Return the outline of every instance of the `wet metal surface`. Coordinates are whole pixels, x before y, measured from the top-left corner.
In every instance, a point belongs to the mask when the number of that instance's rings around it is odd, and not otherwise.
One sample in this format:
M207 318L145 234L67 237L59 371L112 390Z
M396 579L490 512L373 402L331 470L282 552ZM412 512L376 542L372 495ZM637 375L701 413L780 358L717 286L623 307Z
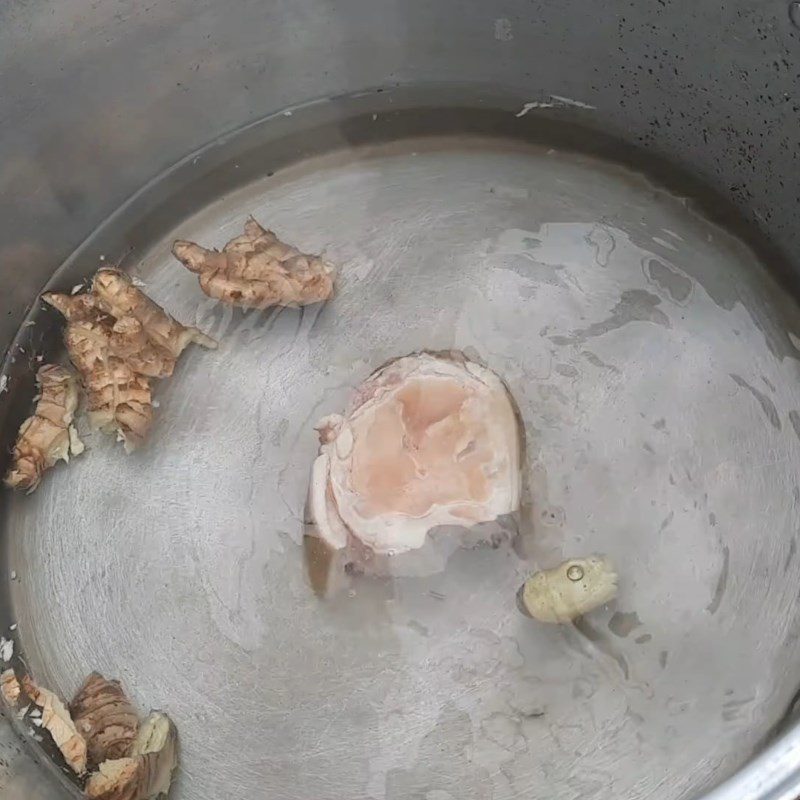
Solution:
M597 10L582 0L531 3L527 0L505 0L499 8L461 0L377 0L345 3L311 0L266 4L261 0L153 0L126 9L116 0L94 0L90 15L83 0L30 0L0 4L0 97L4 98L0 121L0 255L9 303L0 316L0 339L5 346L37 291L82 239L144 183L193 150L252 121L312 99L413 85L502 87L520 96L519 109L531 107L523 120L575 102L588 106L597 128L684 166L731 199L790 255L800 250L796 211L800 199L797 82L800 65L800 4L795 0L704 0L634 3L629 0L608 0Z
M774 287L751 252L675 198L621 168L552 150L487 141L444 139L347 152L310 160L220 199L152 245L135 270L156 300L221 340L218 352L190 351L158 393L157 423L149 446L129 458L110 440L87 436L88 454L49 475L35 495L12 498L7 519L14 608L20 645L33 671L68 696L91 668L122 678L138 705L169 710L182 732L182 765L175 800L219 798L497 800L509 798L682 798L715 784L742 764L784 711L797 688L796 542L800 354L786 346L788 323L772 303ZM529 506L518 547L457 552L444 573L426 579L356 580L352 591L322 604L305 584L300 528L318 417L342 409L350 391L381 362L420 348L457 348L481 358L505 379L518 402L527 432ZM168 255L173 235L221 247L250 213L283 237L342 266L338 296L328 306L263 314L232 312L205 300L192 277ZM610 555L620 574L619 599L574 627L542 626L518 613L515 592L530 571L594 552Z

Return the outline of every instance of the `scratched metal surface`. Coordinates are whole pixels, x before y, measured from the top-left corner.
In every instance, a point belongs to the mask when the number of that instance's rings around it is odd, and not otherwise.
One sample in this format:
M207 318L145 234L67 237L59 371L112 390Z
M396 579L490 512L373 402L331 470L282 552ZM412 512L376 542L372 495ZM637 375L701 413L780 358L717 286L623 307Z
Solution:
M175 800L269 797L335 799L676 798L690 797L733 773L762 742L796 691L798 466L800 455L799 354L785 333L792 313L753 254L682 201L622 168L553 150L482 140L439 139L350 151L312 159L222 198L152 245L135 269L151 294L179 317L220 337L218 352L190 351L158 393L157 423L149 446L127 458L114 443L92 435L86 455L50 475L34 496L12 498L7 517L19 642L34 673L68 696L91 668L122 678L138 705L167 708L181 731L182 762ZM426 579L357 580L351 592L322 604L305 584L299 535L317 418L340 409L354 386L386 359L423 347L465 349L480 356L510 384L526 424L530 497L519 548L458 552L442 574ZM168 256L173 235L221 247L251 213L288 239L341 265L338 296L326 307L248 315L224 310L203 298L195 281ZM619 599L575 629L539 626L516 611L515 591L529 570L593 551L611 555L622 574Z
M0 796L5 800L53 800L56 784L52 779L51 771L44 765L41 753L37 758L32 758L32 751L23 744L17 732L5 718L0 723Z

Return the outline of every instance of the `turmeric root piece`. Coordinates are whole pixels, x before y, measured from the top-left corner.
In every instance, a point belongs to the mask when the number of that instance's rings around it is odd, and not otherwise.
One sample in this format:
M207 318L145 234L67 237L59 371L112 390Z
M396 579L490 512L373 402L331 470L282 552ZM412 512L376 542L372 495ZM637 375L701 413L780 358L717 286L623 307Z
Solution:
M216 342L196 328L184 326L173 318L143 292L135 286L128 274L112 269L101 269L96 274L93 283L93 292L102 308L118 320L130 317L138 322L144 334L155 346L167 351L175 360L190 343L196 343L206 348L213 349L217 346Z
M25 676L22 681L22 687L25 693L35 705L42 710L42 727L49 732L55 744L62 754L68 766L79 776L86 772L87 760L87 743L83 737L76 728L65 706L55 693L36 685L29 676Z
M22 488L32 492L39 485L43 473L61 460L68 461L71 453L76 455L83 451L83 445L71 426L78 403L77 378L68 370L58 365L46 364L38 370L37 379L41 393L33 415L22 423L13 452L11 467L5 479L6 485L12 488Z
M191 271L198 274L200 286L206 295L229 305L261 309L273 306L300 306L327 300L333 295L333 267L318 256L308 255L283 242L272 231L266 230L251 217L244 225L244 234L229 241L221 252L207 249L194 243L178 239L173 245L172 254Z
M167 715L160 712L151 712L142 725L128 757L114 760L108 760L100 764L98 771L88 779L85 790L86 796L92 800L149 800L167 795L172 781L172 774L177 765L177 735L175 727Z
M86 738L88 753L88 766L93 769L103 762L110 759L119 759L125 756L135 739L139 728L139 721L137 712L116 680L108 680L98 673L93 671L87 678L76 694L70 706L70 713L77 729Z
M21 693L21 687L13 669L9 668L0 675L0 693L7 704L13 708L17 706Z

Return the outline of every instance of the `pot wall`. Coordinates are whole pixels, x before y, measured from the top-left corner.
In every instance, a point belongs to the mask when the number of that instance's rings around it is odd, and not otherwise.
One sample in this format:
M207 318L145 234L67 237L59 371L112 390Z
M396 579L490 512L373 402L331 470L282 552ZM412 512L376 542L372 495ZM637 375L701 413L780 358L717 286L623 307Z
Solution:
M503 0L491 3L468 0L275 0L154 0L147 2L32 0L0 5L0 344L4 349L41 286L80 241L137 189L183 156L224 133L280 109L312 99L401 83L486 84L543 103L560 96L592 106L593 125L682 165L734 200L784 254L799 252L800 228L796 223L800 192L800 31L790 23L787 0L708 2L704 0L608 0L602 4L576 0ZM0 785L7 800L50 796L46 775L33 770L6 730L8 757L0 761Z

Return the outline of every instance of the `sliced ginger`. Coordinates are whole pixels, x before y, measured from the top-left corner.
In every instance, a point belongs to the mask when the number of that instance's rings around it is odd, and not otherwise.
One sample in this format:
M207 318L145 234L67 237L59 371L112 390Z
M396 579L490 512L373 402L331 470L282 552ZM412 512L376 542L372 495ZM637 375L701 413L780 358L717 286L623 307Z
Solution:
M151 711L140 727L139 732L128 755L140 762L140 796L146 798L162 797L168 794L172 780L173 773L178 764L177 739L177 730L171 719L162 711Z
M118 759L111 759L102 763L97 771L90 776L86 784L85 791L86 797L92 800L140 800L141 796L139 791L140 781L139 777L140 763L135 759L125 757Z
M21 695L21 687L13 669L9 668L0 675L0 693L5 701L10 707L15 708Z
M167 715L154 710L142 724L136 738L125 757L107 760L100 764L97 771L86 782L85 793L90 800L147 800L167 796L171 785L173 772L177 765L177 732L174 725Z
M151 379L171 376L178 357L192 341L208 348L216 347L216 343L196 328L182 325L133 284L129 276L114 269L101 269L95 276L91 293L74 296L54 293L44 294L43 299L62 313L67 321L64 339L72 362L81 373L88 400L89 419L94 428L111 433L116 432L128 453L143 444L152 423L153 415Z
M245 224L244 234L233 239L225 245L222 252L207 249L195 243L179 240L174 243L172 252L189 270L199 275L199 284L206 295L229 305L262 309L272 306L300 306L327 300L332 296L334 276L332 266L318 256L305 254L278 239L275 233L265 229L251 217Z
M212 349L216 347L216 342L196 328L184 326L173 318L143 292L135 286L129 276L117 270L109 269L101 269L96 274L93 283L93 292L102 308L118 320L132 318L138 322L141 330L154 347L162 349L176 359L190 343L197 343L204 347Z
M108 680L96 672L91 673L78 690L68 709L55 693L40 686L26 673L18 683L13 670L9 669L0 676L0 688L7 703L13 708L24 700L27 704L24 713L33 706L39 709L40 717L28 716L29 720L48 732L70 768L79 776L85 776L88 767L91 773L86 781L84 795L91 800L164 800L170 791L173 774L178 764L178 736L176 727L168 715L160 711L152 711L140 722L138 713L116 680Z
M62 754L68 766L78 775L82 775L86 772L87 762L87 744L85 739L78 731L66 707L57 695L51 691L37 685L28 675L22 679L22 687L26 695L35 705L41 709L42 717L41 726L49 732L55 744Z
M125 358L126 349L120 349L119 337L113 337L115 322L111 316L102 311L90 295L71 296L54 294L46 294L43 299L58 309L67 319L64 340L72 362L81 373L86 394L89 419L93 428L109 433L116 432L128 452L134 450L144 441L152 423L153 413L150 380L148 376L137 371L136 367L160 374L170 374L175 361L169 356L169 366L165 366L159 355L158 360L147 359L149 343L145 337L140 338L141 349L128 338L125 343L131 351L131 357Z
M143 444L153 422L153 412L151 382L148 377L139 374L120 359L110 358L106 365L100 365L85 377L89 421L94 429L107 433L116 433L126 452L131 453Z
M108 347L114 320L100 309L94 297L88 293L74 296L65 294L45 293L42 300L59 310L68 322L64 334L64 340L72 362L82 375L89 373L97 363L104 361L109 356Z
M102 269L95 275L91 293L74 296L54 293L44 294L43 299L62 313L68 321L67 343L72 359L80 361L76 365L83 372L91 369L96 361L110 355L120 358L139 373L151 377L161 378L171 376L177 358L189 344L194 342L213 350L217 343L196 328L185 326L178 322L133 284L129 276L116 270Z
M76 455L83 451L83 446L72 427L72 423L78 403L78 390L76 376L64 367L48 364L41 367L37 374L40 396L33 415L21 425L13 452L11 465L4 482L10 487L33 491L38 485L44 472L61 460L68 461L70 454Z
M109 759L119 759L127 754L136 738L139 728L138 714L117 680L108 680L98 673L93 671L87 678L77 692L70 705L70 712L76 727L86 740L88 748L88 764L91 769Z

